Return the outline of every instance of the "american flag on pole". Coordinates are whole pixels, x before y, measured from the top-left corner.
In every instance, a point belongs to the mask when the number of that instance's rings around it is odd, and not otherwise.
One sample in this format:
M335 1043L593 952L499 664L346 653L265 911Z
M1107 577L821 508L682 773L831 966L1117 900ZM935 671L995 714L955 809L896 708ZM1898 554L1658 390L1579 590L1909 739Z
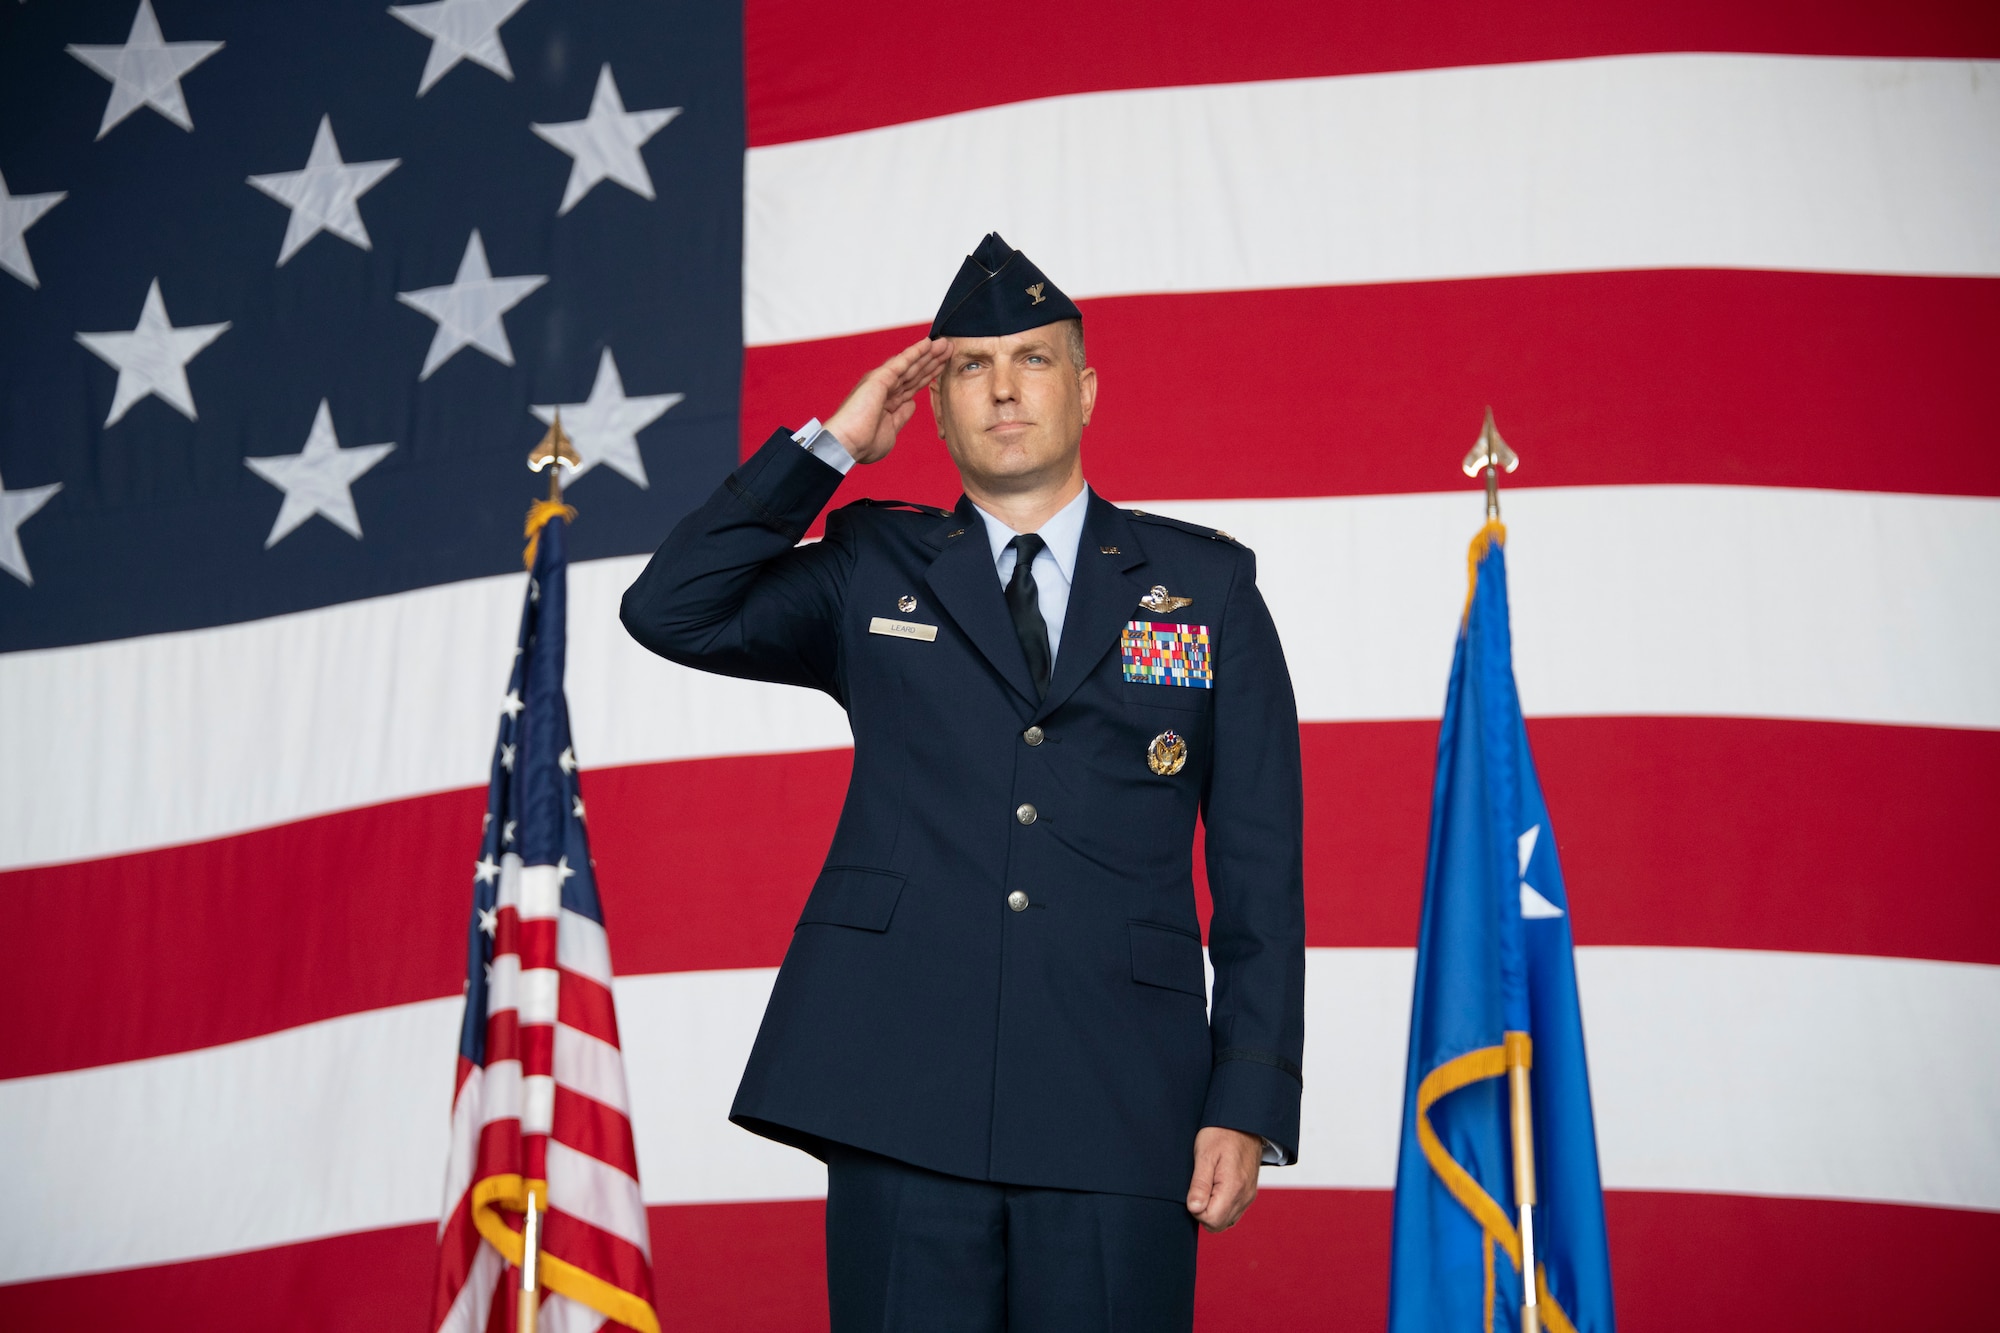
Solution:
M646 1333L659 1333L653 1306L650 1250L611 985L610 953L589 848L564 689L567 594L564 517L555 516L540 529L491 765L480 858L474 870L466 984L433 1323L438 1333L477 1333L490 1327L514 1328L524 1250L523 1223L531 1193L542 1216L537 1270L541 1333L592 1333L609 1322Z

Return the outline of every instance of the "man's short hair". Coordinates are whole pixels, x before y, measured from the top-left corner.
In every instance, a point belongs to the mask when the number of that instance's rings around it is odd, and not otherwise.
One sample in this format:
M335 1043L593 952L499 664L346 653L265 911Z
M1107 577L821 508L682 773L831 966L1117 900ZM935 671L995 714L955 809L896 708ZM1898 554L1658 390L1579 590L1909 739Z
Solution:
M1080 374L1086 367L1087 363L1083 328L1081 319L1068 319L1061 322L1067 331L1070 356L1074 369Z

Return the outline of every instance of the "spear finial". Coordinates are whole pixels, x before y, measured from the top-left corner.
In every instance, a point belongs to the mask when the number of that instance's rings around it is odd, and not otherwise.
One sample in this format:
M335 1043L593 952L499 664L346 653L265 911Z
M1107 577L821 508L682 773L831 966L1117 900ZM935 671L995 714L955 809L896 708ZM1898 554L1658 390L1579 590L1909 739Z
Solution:
M1462 469L1469 478L1484 475L1487 496L1486 516L1490 521L1499 519L1498 478L1499 472L1512 473L1519 467L1519 457L1506 443L1498 431L1492 409L1488 405L1478 439L1462 461Z

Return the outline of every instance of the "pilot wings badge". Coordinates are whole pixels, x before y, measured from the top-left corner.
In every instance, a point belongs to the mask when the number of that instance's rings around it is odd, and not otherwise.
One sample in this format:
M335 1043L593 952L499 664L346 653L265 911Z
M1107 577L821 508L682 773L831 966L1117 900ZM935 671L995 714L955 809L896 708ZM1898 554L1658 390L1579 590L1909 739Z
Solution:
M1164 585L1155 585L1146 596L1139 599L1139 605L1156 614L1172 612L1191 605L1193 598L1172 596Z

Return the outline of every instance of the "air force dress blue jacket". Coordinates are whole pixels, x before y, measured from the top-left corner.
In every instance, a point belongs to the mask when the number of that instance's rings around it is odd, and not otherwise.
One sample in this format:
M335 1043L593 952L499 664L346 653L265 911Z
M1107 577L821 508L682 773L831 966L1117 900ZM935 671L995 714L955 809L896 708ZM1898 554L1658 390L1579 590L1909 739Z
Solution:
M855 744L852 778L830 852L797 924L730 1115L748 1129L817 1152L830 1140L973 1180L1184 1199L1197 1129L1220 1125L1265 1137L1288 1162L1298 1153L1304 974L1301 766L1295 702L1278 637L1255 583L1254 555L1222 534L1090 499L1060 642L1046 695L1038 698L978 516L965 498L954 511L864 501L831 513L821 542L797 544L835 492L842 475L780 431L676 527L622 601L622 622L647 649L696 669L823 690L847 709ZM1214 1000L1209 1005L1191 862L1197 818L1205 824Z

